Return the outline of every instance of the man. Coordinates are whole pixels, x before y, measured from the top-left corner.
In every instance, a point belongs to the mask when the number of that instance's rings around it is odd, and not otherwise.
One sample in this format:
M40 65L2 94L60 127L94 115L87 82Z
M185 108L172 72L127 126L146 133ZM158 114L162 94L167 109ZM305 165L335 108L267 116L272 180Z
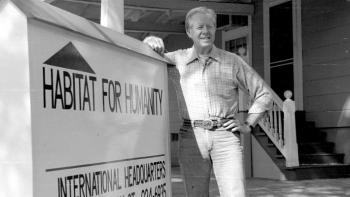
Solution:
M240 57L232 53L219 49L214 46L216 26L216 15L213 10L203 7L191 9L187 14L185 23L187 35L193 42L193 47L164 54L165 58L177 66L169 67L169 78L173 81L177 94L180 112L185 124L180 130L179 155L180 166L184 177L187 196L194 197L208 196L211 170L213 167L221 197L245 197L245 182L242 153L239 133L249 133L263 115L271 107L271 96L263 81L252 68L245 63ZM238 110L238 87L246 91L252 98L253 102L245 122L241 122L235 118ZM161 54L165 51L162 39L151 36L144 40L151 48Z

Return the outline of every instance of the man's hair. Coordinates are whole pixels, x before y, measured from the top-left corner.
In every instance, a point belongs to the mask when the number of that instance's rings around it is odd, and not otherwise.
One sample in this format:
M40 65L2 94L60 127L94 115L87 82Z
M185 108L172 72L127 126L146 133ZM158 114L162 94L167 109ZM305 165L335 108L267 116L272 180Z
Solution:
M209 8L205 7L198 7L191 9L186 15L185 24L186 32L190 27L189 20L190 20L192 16L198 13L205 14L205 15L209 15L213 20L215 27L216 25L216 15L215 11Z

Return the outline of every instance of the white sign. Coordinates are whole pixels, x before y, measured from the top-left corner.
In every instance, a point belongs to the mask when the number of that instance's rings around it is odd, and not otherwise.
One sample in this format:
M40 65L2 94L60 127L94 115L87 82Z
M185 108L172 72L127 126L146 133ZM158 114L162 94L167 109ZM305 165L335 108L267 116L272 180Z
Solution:
M168 107L167 74L165 63L129 50L93 39L50 25L37 21L31 21L29 26L30 76L34 181L34 196L41 197L88 197L92 196L115 197L161 197L170 196L170 179Z

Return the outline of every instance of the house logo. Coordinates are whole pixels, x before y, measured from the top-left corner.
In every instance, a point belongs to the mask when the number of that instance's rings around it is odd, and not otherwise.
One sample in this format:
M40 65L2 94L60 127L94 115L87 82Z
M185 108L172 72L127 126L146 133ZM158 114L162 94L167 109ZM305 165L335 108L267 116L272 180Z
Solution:
M52 109L61 108L65 110L95 111L95 83L97 79L95 75L95 72L77 49L72 42L70 42L44 62L44 65L42 69L43 77L43 107Z
M75 46L74 46L72 42L69 42L69 43L51 57L46 61L43 63L45 64L73 70L85 72L92 74L96 74L95 73L94 71L82 56Z

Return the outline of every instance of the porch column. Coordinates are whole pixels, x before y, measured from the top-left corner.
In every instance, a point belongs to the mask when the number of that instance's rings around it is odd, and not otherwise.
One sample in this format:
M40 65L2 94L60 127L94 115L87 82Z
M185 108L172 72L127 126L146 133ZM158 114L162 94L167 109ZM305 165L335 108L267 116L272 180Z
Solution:
M123 33L124 33L124 0L101 0L101 18L100 23L101 25L112 29L118 32Z

